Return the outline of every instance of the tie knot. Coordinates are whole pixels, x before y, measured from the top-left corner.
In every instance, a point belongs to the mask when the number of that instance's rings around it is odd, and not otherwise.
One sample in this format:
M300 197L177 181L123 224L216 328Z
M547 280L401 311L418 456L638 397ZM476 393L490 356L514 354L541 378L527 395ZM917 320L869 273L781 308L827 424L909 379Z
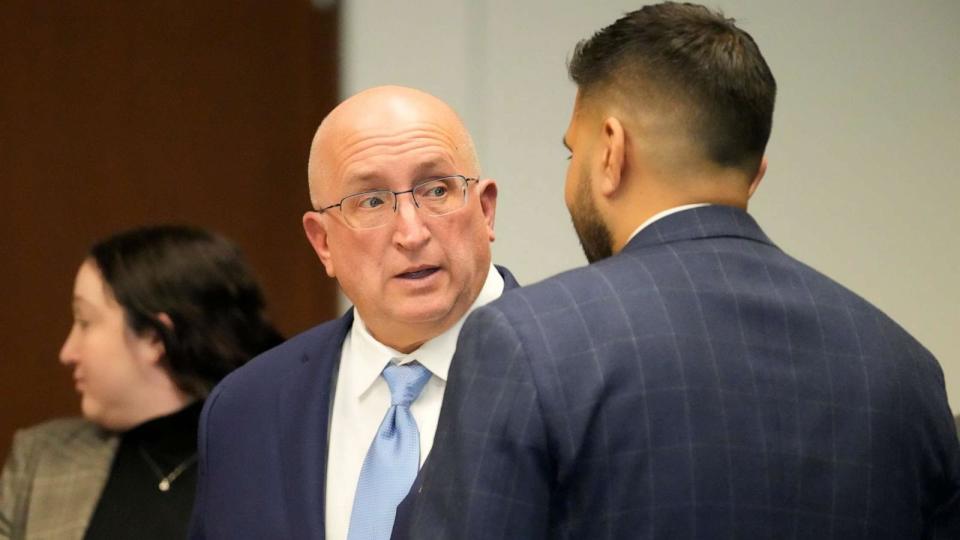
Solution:
M397 365L392 362L385 367L382 373L390 389L392 405L408 406L418 397L430 376L430 371L416 361L405 365Z

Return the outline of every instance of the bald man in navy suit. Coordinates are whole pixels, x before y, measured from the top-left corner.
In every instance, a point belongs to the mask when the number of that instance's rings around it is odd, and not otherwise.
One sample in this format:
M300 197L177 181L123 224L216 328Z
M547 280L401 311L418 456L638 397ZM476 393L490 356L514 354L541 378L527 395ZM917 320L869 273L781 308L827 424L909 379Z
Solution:
M207 400L201 417L199 441L200 470L191 539L388 539L397 503L403 498L431 447L456 337L467 314L518 284L508 271L491 263L497 188L495 180L481 177L472 141L457 114L438 98L414 89L391 86L365 90L342 103L321 122L311 148L308 172L312 207L302 218L306 236L329 276L334 277L354 306L339 319L318 325L254 359L216 387ZM398 393L388 374L405 372L426 375L412 400L398 413ZM396 415L414 423L413 431L403 433ZM409 451L395 456L389 451L396 446Z

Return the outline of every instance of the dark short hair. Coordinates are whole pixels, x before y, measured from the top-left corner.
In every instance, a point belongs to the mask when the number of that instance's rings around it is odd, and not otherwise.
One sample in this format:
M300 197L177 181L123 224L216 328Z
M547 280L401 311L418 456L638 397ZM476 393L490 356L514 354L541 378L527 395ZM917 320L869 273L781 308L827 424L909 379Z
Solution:
M260 289L237 247L221 236L196 228L184 226L153 226L125 231L95 243L89 254L99 270L109 291L125 312L127 324L138 336L154 332L165 345L164 361L173 380L181 390L193 396L205 397L213 386L227 374L261 352L279 343L283 339L266 317L264 299ZM165 313L173 323L172 329L158 318L159 313Z
M568 66L570 76L585 96L597 90L613 89L629 98L652 94L664 99L679 100L692 123L691 137L702 145L708 158L720 165L756 171L770 135L777 83L751 35L736 26L734 20L700 5L668 2L642 8L626 15L577 45Z

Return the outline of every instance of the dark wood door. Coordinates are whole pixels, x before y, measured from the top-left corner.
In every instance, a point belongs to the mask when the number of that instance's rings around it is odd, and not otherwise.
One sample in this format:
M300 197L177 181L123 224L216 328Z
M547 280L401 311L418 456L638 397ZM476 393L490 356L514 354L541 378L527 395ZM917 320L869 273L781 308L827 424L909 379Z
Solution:
M0 22L0 215L0 279L4 292L0 323L0 456L5 456L13 430L55 416L78 414L78 403L68 371L57 363L57 353L70 325L70 299L73 277L89 245L96 239L131 226L167 222L191 223L221 232L241 245L264 287L272 317L287 336L335 315L334 285L324 275L301 231L300 216L309 205L305 170L312 131L337 99L337 14L335 8L318 8L308 0L262 1L31 1L5 2Z

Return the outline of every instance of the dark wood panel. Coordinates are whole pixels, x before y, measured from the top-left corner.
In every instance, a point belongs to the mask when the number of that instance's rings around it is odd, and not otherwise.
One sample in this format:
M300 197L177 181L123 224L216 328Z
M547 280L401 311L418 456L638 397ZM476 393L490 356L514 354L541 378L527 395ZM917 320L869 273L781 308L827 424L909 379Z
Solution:
M78 413L77 402L67 370L57 363L57 353L70 324L69 301L74 274L91 242L120 229L148 223L183 222L212 228L240 243L265 289L272 317L287 336L335 315L334 284L326 278L302 234L299 217L309 204L306 185L306 162L312 131L337 99L337 14L335 9L315 9L308 0L227 2L153 1L6 2L0 24L0 170L4 207L1 213L0 273L6 300L0 318L0 456L5 455L13 429L55 416Z

